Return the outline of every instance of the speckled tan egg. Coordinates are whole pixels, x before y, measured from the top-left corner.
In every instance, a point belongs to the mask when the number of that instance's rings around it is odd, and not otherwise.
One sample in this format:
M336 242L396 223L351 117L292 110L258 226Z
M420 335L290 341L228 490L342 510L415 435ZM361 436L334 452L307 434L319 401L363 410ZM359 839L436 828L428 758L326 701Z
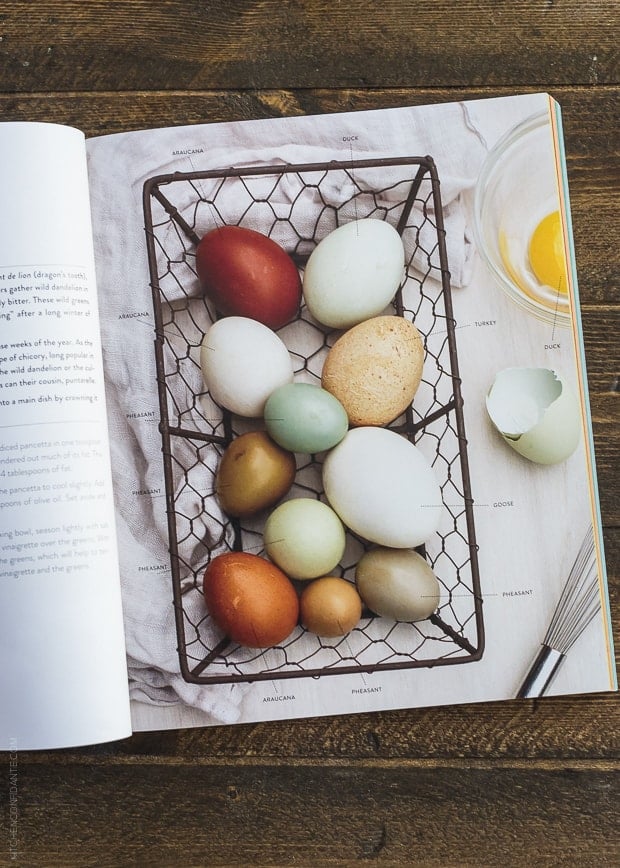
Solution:
M322 387L336 397L344 406L352 426L382 426L396 419L411 403L421 381L424 357L424 342L416 326L405 318L393 315L374 317L359 324L344 333L331 348L325 360L322 375Z

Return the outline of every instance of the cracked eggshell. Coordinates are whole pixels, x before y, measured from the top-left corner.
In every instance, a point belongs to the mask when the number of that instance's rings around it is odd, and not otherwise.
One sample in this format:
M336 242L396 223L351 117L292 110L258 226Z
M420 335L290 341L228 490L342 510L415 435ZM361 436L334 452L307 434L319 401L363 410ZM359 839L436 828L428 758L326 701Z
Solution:
M487 411L492 422L507 443L522 456L536 463L549 465L558 463L568 458L578 446L581 435L581 409L577 397L562 377L552 369L512 367L502 370L496 376L486 398Z

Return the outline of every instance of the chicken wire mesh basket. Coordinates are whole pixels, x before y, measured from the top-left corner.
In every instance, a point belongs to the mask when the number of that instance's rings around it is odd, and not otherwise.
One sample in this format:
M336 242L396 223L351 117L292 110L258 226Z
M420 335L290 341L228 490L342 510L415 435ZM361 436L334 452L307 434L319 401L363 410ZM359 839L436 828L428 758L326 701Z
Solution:
M145 226L156 330L155 345L173 597L181 674L188 682L204 684L368 672L464 663L480 659L484 644L482 605L462 403L438 177L431 157L410 157L397 159L266 166L162 175L149 179L144 186ZM224 411L210 397L201 375L199 357L202 338L219 315L200 288L196 270L196 245L210 229L233 224L260 231L282 245L301 270L317 243L331 231L354 219L388 220L401 235L406 255L405 276L392 306L392 313L414 321L425 342L424 376L410 408L388 427L413 441L433 467L442 491L443 513L439 530L420 549L440 581L441 597L437 611L423 622L396 622L365 610L359 624L342 638L326 640L300 626L276 648L256 649L242 648L221 634L205 607L202 592L203 574L212 557L236 549L264 556L262 532L265 516L239 521L223 514L214 492L218 462L232 438L262 425ZM303 303L297 319L277 331L294 360L296 381L320 384L323 360L339 334L315 322ZM320 455L298 455L296 479L287 497L311 497L323 500ZM345 554L335 573L353 581L356 562L371 544L348 531Z

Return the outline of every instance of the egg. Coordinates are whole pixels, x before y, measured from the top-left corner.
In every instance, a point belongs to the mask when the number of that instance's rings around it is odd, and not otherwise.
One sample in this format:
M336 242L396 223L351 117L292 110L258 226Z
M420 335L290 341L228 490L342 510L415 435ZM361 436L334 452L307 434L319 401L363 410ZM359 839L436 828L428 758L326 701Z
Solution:
M216 556L209 564L204 574L203 591L207 609L216 624L227 637L243 646L255 648L263 648L277 645L292 633L297 623L299 615L299 600L293 585L282 571L275 565L256 555L242 552L230 552Z
M276 388L293 380L293 364L287 348L281 339L268 327L250 318L230 316L217 321L207 331L201 344L200 361L204 382L213 400L221 406L241 416L254 418L262 416L267 399Z
M345 531L341 521L332 509L321 501L310 498L294 498L281 504L268 516L264 530L265 552L290 578L304 580L316 578L332 571L342 557L345 549Z
M225 450L218 467L216 478L216 493L221 507L229 516L243 518L251 516L264 509L270 508L288 492L295 478L296 466L294 455L278 446L264 431L252 431L235 438Z
M398 548L413 548L427 541L438 528L442 513L441 491L431 466L421 451L405 437L384 428L360 427L349 431L338 445L327 454L323 463L322 480L328 502L346 526L365 539L383 546Z
M264 417L267 430L270 436L282 447L293 452L310 454L322 452L335 446L344 436L348 428L348 418L344 408L338 399L317 385L305 383L291 383L276 389L269 397L265 406Z
M205 294L211 299L221 314L250 317L273 329L278 329L296 316L300 305L302 290L301 279L295 263L284 249L269 237L252 229L236 226L222 226L211 231L202 238L196 249L196 269Z
M378 615L400 621L415 621L428 618L437 609L440 599L440 585L430 566L422 556L411 550L401 550L379 547L366 552L357 564L355 576L358 591L366 606Z
M342 403L352 426L385 425L397 418L411 403L421 381L424 358L424 342L417 328L411 321L399 316L380 316L365 321L345 332L330 349L324 362L321 385Z
M322 239L309 257L303 276L303 295L309 311L317 321L331 328L345 329L382 312L394 297L404 276L404 248L399 234L391 224L383 220L367 218L342 225Z
M362 602L360 596L352 582L333 576L326 576L311 582L303 589L300 599L300 622L311 632L326 638L335 638L345 635L355 627L361 618L362 612Z
M564 461L575 451L581 439L582 419L579 400L564 379L554 371L546 368L526 368L515 367L502 370L497 375L486 397L487 412L493 424L508 445L522 456L537 464L550 465Z

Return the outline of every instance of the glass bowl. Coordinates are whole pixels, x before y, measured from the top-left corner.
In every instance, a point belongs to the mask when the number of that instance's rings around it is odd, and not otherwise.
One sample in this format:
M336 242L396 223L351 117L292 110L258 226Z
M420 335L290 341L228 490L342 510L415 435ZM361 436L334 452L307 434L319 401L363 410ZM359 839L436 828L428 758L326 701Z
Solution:
M549 114L545 111L531 116L510 131L491 149L484 162L476 184L474 202L474 233L478 250L501 288L523 309L542 320L559 325L568 325L570 320L570 305L565 278L556 288L543 283L534 272L530 260L529 244L534 232L544 218L560 209L556 162ZM565 272L568 268L563 245L560 254Z

